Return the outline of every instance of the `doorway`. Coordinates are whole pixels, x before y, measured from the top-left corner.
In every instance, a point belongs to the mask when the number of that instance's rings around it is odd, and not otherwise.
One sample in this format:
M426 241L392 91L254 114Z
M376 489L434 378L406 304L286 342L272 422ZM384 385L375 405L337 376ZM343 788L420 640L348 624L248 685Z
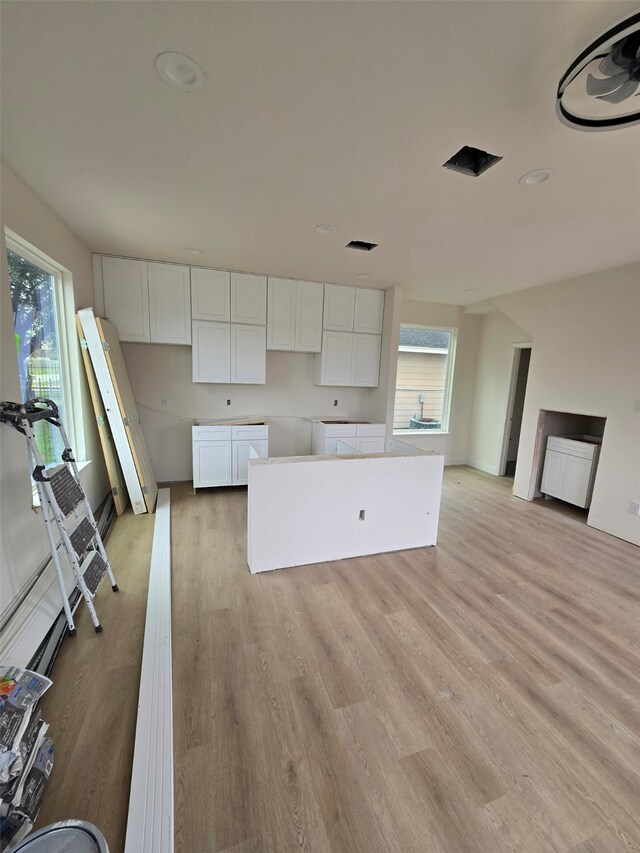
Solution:
M531 344L514 344L514 351L509 398L505 423L500 471L501 476L514 477L518 455L519 444L531 355Z

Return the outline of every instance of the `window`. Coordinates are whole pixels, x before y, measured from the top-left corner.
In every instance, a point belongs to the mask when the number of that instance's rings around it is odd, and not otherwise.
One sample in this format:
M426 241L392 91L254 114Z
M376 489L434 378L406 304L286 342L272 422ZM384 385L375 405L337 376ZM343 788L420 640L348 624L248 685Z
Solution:
M62 271L26 246L7 236L7 258L13 315L14 333L22 400L38 397L46 397L56 402L73 447L74 436L73 423L66 417L72 405L69 392L69 363L67 358L63 279ZM36 422L34 429L37 446L45 465L59 464L63 448L60 431L47 422Z
M400 331L394 412L394 432L414 432L426 430L441 432L447 432L449 428L449 417L456 339L456 329L429 328L420 326L402 325Z

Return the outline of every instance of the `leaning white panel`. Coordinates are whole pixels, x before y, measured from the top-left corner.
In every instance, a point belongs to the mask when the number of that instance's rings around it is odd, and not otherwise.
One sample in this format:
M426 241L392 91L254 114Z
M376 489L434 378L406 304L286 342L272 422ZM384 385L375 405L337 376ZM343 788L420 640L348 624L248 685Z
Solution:
M125 849L125 853L171 853L174 849L173 739L172 708L171 590L170 495L169 489L161 489L158 493L151 561L138 708Z
M147 512L145 501L120 410L117 397L92 309L79 309L78 313L96 377L98 383L122 470L134 513L139 514Z

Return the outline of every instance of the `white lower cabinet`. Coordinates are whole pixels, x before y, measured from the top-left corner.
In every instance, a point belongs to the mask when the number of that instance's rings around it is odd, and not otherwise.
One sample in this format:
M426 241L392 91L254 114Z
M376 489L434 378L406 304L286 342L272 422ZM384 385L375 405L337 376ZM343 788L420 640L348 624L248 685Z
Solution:
M264 384L266 380L266 330L264 326L233 324L218 322L194 320L192 324L192 382L252 384Z
M205 441L193 441L193 480L194 488L209 486L226 486L232 484L232 466L231 441Z
M555 497L575 505L585 508L590 506L600 446L598 438L589 442L588 437L580 437L548 436L541 486L541 492L550 497Z
M339 423L328 421L314 421L312 428L312 455L337 455L337 442L342 442L363 453L376 453L385 451L385 424L377 423Z
M248 463L253 451L261 458L268 457L268 424L236 425L203 424L192 427L193 487L198 488L237 485L246 485L248 481Z
M246 485L248 482L248 463L251 456L251 449L253 448L260 458L266 458L268 454L268 442L265 438L264 440L246 440L232 441L232 476L234 485Z

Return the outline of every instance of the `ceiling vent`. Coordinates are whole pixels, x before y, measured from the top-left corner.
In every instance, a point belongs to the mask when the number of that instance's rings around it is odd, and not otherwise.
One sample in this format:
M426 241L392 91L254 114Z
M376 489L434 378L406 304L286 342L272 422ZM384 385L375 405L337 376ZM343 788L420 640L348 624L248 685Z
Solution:
M346 248L349 248L368 252L371 251L378 246L378 244L357 240L353 240L347 244Z
M443 164L444 167L465 174L473 176L479 176L503 158L500 156L494 155L476 148L468 146L463 146L459 151Z

